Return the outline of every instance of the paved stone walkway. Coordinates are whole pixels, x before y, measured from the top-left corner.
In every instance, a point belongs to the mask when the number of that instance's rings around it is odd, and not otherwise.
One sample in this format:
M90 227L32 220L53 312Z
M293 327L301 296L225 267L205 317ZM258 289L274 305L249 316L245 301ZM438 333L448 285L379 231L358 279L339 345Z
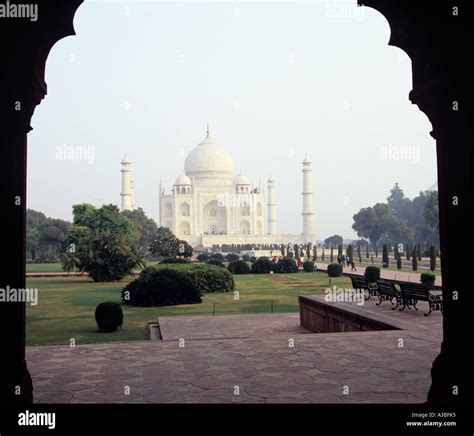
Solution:
M381 272L381 278L390 280L411 282L416 283L420 283L420 274L423 272L431 272L426 269L421 269L417 272L407 272L395 270L380 268ZM343 273L346 274L363 275L365 271L365 267L356 265L357 271L351 271L351 267L344 266ZM318 269L326 271L328 264L316 262ZM435 285L441 287L442 285L442 277L438 275L435 279Z
M77 346L73 349L61 346L29 347L27 351L28 366L33 378L35 401L41 403L143 403L405 403L425 401L430 384L430 370L432 362L439 351L442 333L442 316L438 311L427 317L422 316L426 308L421 302L419 311L392 311L388 302L377 307L372 298L358 311L365 311L369 317L371 312L402 330L343 333L309 334L299 324L299 314L213 316L160 318L164 341L126 342Z

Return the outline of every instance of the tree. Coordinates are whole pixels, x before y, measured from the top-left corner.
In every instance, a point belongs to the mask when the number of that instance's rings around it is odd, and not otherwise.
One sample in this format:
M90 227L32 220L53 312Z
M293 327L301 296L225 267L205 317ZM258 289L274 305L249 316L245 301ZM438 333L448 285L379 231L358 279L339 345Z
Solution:
M325 246L328 247L332 245L336 246L343 243L343 239L342 236L338 235L334 235L325 239L324 242Z
M149 246L149 251L154 255L171 258L175 258L178 256L186 258L192 257L193 249L186 241L176 238L172 232L166 227L159 227L154 239Z
M312 258L313 262L317 261L318 259L317 252L317 248L315 244L313 247L313 256Z
M330 258L330 262L333 263L333 249L334 247L332 243L331 245Z
M412 250L411 256L412 262L412 269L413 271L417 271L418 267L418 262L416 246L414 246Z
M342 257L343 250L342 245L343 244L338 244L338 257Z
M93 281L114 281L119 280L131 273L133 269L144 265L143 254L138 246L133 225L129 219L121 215L117 206L111 204L96 208L90 204L73 205L73 223L67 237L68 252L65 256L69 258L62 263L65 270L75 263L74 256L79 260L78 270L88 272Z
M436 250L435 246L431 246L430 249L430 270L433 271L436 269L436 259L437 255L436 254Z
M157 233L157 225L155 221L147 216L142 208L138 208L138 209L122 211L121 214L125 216L131 220L135 227L136 234L138 243L144 252L148 251L149 246L154 239Z
M423 221L421 225L421 232L424 240L432 244L439 244L439 215L438 198L438 194L435 190L429 194L427 201L423 210Z
M378 203L373 207L367 207L362 209L353 216L354 223L352 227L357 233L357 235L369 239L375 250L375 255L378 256L378 243L383 236L393 241L409 234L409 230L404 222L397 218L387 204L382 203Z
M389 266L389 259L388 248L387 244L384 244L383 247L382 264L383 267L386 268Z
M306 245L306 250L307 258L310 259L311 255L311 251L312 243L310 242L309 241Z
M346 256L350 258L354 257L353 256L353 248L352 244L349 244L346 248Z

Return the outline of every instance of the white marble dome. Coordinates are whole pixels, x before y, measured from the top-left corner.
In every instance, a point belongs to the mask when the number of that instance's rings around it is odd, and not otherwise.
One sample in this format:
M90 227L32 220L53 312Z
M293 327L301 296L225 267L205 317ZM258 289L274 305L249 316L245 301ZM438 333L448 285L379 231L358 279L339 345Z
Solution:
M185 162L185 174L191 177L213 177L233 178L233 162L230 154L208 136L204 140L195 147L187 156Z
M235 176L234 181L235 185L250 185L250 183L249 179L245 176L241 174L239 174Z
M188 176L184 174L180 174L177 178L175 182L175 185L190 185L192 184L191 180Z

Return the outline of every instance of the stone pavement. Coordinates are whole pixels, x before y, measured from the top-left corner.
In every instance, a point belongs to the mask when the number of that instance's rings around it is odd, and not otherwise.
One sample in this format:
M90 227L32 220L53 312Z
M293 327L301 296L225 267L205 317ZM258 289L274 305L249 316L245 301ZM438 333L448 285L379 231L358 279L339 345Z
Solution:
M74 348L59 346L27 347L28 366L33 378L35 402L42 403L328 403L413 403L425 401L430 384L430 371L432 363L439 351L442 334L442 315L437 311L428 317L422 316L426 308L421 302L419 311L392 311L388 302L377 307L372 298L360 310L375 314L403 330L340 333L310 334L300 326L298 314L215 316L160 318L164 341L121 342L102 344L78 345Z

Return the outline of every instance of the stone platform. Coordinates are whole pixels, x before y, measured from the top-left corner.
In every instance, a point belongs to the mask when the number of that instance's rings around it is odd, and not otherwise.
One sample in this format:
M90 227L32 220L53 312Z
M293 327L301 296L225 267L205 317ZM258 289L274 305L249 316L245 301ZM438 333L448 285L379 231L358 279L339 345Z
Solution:
M371 298L359 311L369 317L374 314L401 329L342 333L310 333L300 326L299 314L230 315L211 317L178 317L160 318L163 340L156 341L79 345L74 348L59 346L27 347L28 366L33 378L35 401L39 403L317 403L415 403L424 402L431 382L430 371L432 363L439 351L442 334L442 316L439 312L423 317L424 306L421 302L419 311L392 311L388 303L377 306Z

